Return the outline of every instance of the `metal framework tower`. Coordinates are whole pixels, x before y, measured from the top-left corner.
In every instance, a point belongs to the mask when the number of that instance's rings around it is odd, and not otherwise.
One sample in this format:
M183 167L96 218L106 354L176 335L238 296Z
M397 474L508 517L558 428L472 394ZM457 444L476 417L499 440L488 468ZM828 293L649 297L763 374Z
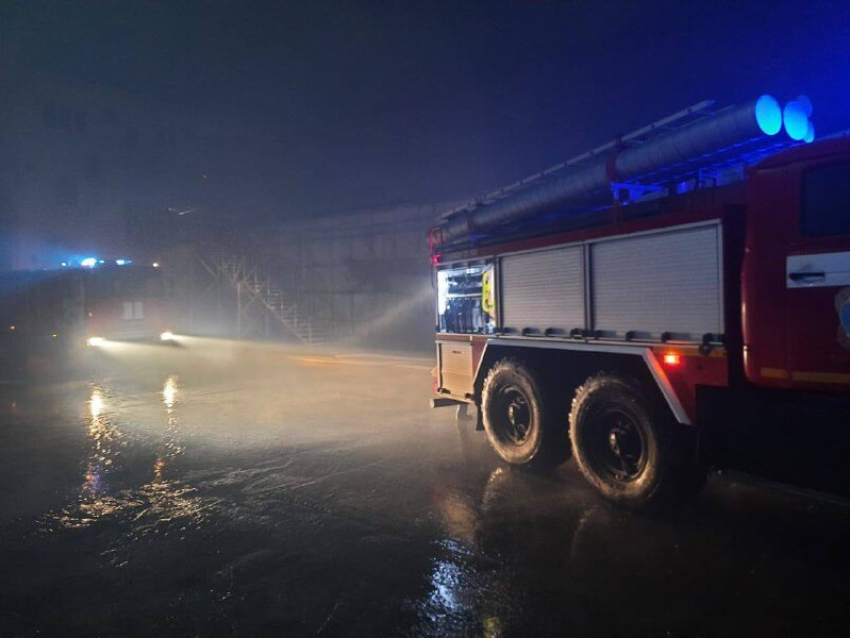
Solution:
M252 264L245 258L228 255L216 255L205 257L199 256L199 260L206 270L218 280L230 286L236 293L237 308L236 313L236 332L239 339L252 335L269 336L273 323L278 323L301 343L307 345L320 345L330 340L330 335L325 329L320 329L312 319L299 310L298 303L291 300L268 276L262 275L256 265Z

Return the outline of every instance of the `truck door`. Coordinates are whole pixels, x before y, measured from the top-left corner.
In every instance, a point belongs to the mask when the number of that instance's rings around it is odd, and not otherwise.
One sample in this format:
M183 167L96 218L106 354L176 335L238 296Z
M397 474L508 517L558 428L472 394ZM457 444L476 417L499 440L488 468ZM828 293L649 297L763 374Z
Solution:
M789 368L793 385L803 387L847 386L850 382L850 162L836 162L810 167L802 173L799 223L791 235L786 260L786 290Z

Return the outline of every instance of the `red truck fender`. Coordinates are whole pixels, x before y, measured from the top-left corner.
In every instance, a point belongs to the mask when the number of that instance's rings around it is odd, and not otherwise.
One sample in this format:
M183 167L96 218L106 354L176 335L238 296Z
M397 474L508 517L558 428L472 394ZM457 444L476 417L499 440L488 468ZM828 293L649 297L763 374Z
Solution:
M704 376L718 377L716 385L722 385L725 377L725 356L709 357L701 354L694 348L661 348L640 344L631 345L617 344L578 343L550 339L542 340L531 337L495 337L487 340L480 358L476 363L475 383L479 388L490 366L482 363L501 358L501 354L493 351L504 349L507 356L512 351L527 350L545 350L591 354L595 353L639 358L643 362L674 417L681 424L692 425L696 423L695 385L698 381L705 382ZM718 362L706 367L693 365L691 360L698 357L705 362L710 358ZM667 354L670 364L662 362Z

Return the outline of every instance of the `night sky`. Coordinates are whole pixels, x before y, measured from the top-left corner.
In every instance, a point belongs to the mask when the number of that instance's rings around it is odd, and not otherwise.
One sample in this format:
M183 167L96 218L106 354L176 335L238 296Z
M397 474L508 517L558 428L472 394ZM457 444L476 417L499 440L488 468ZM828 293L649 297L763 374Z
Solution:
M813 98L819 134L850 127L850 2L636 2L525 1L311 2L6 2L0 9L2 34L20 72L45 74L127 90L137 96L200 107L239 127L250 127L270 142L256 162L269 198L281 200L280 214L322 213L374 206L456 200L484 193L705 98L715 98L721 106L771 92L783 102L805 92Z

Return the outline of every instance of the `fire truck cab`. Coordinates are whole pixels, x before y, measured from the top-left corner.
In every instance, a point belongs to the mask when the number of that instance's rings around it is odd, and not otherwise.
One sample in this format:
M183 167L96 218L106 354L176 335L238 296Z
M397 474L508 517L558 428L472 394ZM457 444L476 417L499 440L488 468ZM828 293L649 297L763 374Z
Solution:
M748 181L747 232L743 272L744 300L749 303L743 310L746 378L760 385L782 388L812 388L841 391L850 387L850 254L850 137L795 148L767 159L752 170Z
M605 498L631 509L655 508L678 502L701 488L710 461L705 432L784 404L832 403L846 416L850 381L850 213L850 137L811 143L811 127L799 122L799 112L811 113L810 105L794 101L780 111L787 137L775 125L779 105L766 95L750 103L707 114L693 107L651 126L447 214L430 235L437 290L436 405L462 401L479 406L479 423L497 454L508 464L527 467L553 467L574 456L583 475Z

